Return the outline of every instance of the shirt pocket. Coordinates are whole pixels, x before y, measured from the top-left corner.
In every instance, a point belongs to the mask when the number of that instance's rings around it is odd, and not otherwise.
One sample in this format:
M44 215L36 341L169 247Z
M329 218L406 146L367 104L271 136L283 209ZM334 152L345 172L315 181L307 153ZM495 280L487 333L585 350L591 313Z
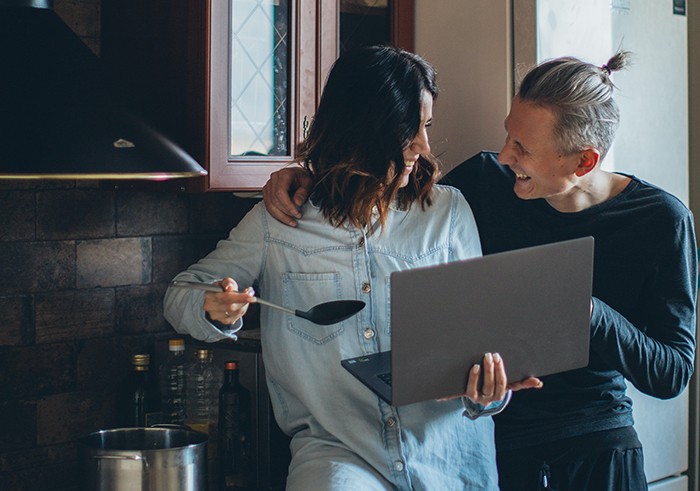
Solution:
M282 274L282 290L284 305L292 309L306 311L318 304L341 299L341 276L338 272L316 273L289 273ZM298 316L290 314L287 316L287 329L311 344L322 345L327 343L340 335L344 330L344 322L328 325L318 325Z

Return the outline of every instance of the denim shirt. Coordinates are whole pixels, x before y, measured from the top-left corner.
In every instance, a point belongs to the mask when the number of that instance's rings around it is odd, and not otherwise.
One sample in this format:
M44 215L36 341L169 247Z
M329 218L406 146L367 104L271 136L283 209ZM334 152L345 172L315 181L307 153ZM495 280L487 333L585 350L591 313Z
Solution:
M460 400L423 402L395 408L384 402L341 367L339 360L390 349L390 272L452 261L481 255L480 242L472 211L459 191L447 186L435 186L431 196L433 204L424 210L415 202L409 211L390 208L385 226L371 233L350 225L332 227L314 203L304 205L298 227L293 229L270 218L261 202L253 208L212 253L176 277L181 280L213 281L229 276L235 279L241 289L258 281L257 295L288 308L306 310L319 303L341 299L360 299L367 305L359 314L335 325L321 326L295 316L261 307L261 337L269 390L276 419L283 430L293 437L290 473L304 458L319 458L319 452L304 449L343 448L358 455L397 489L497 489L492 418L464 419ZM211 342L228 337L235 338L233 331L221 331L205 319L202 309L204 292L169 288L165 298L165 316L178 332ZM425 325L426 334L440 326Z

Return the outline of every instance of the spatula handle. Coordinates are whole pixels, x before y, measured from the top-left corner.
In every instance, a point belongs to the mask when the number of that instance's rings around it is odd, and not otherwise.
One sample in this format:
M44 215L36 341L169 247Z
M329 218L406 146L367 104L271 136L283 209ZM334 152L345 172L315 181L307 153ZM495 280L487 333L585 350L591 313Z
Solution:
M221 293L223 291L220 286L213 284L197 282L175 280L170 283L170 286L178 288L196 289L201 290ZM256 303L258 303L296 316L296 311L286 308L262 299L256 296Z

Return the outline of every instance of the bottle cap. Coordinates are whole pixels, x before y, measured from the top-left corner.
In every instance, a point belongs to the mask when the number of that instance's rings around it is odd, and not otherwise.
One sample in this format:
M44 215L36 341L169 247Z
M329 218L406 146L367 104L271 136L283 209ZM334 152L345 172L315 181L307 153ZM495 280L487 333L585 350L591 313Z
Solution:
M225 369L228 370L237 370L239 362L235 360L230 360L225 362Z
M195 352L196 358L201 361L205 361L209 358L210 354L210 350L206 349L197 349Z
M170 351L184 351L185 349L185 344L184 339L180 339L179 338L175 339L170 339L168 342L168 347Z
M150 355L148 354L136 354L132 355L132 365L139 367L147 367L150 363Z

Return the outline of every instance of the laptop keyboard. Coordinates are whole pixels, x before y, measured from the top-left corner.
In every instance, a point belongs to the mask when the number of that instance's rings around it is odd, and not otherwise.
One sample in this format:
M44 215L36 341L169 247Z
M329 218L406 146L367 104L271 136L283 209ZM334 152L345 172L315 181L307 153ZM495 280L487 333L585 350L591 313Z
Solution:
M392 373L388 372L386 373L377 374L376 376L386 383L388 386L392 386Z

